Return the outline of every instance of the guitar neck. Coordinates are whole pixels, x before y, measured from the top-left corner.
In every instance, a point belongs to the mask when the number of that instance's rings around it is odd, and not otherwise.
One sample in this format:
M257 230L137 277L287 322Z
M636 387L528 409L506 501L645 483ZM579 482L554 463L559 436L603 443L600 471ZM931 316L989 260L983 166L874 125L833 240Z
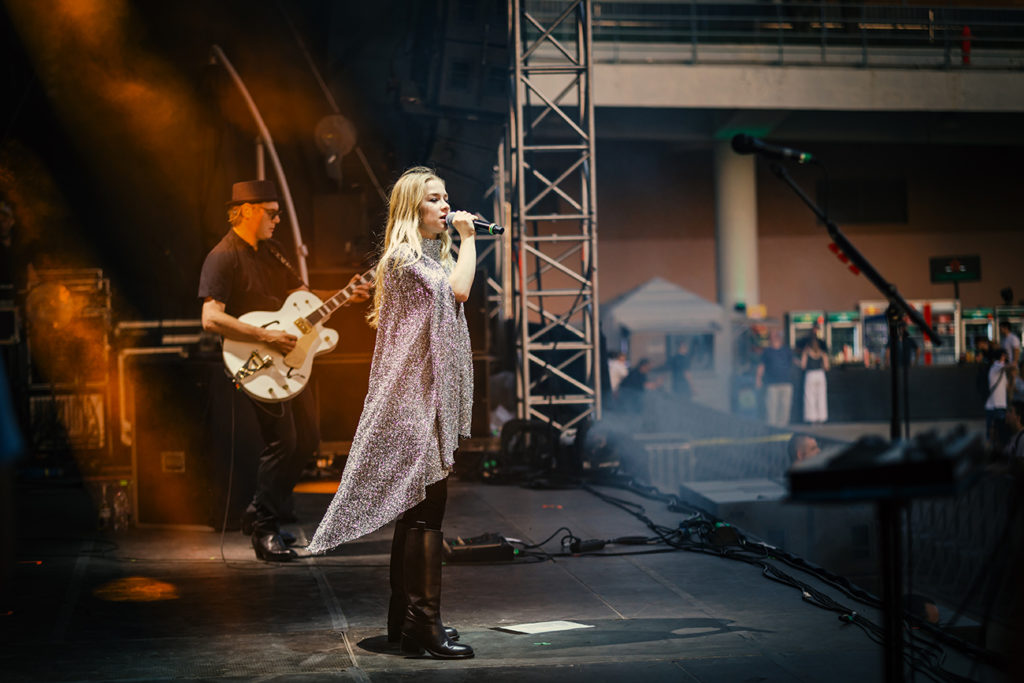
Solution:
M318 308L305 317L307 321L311 326L325 321L349 300L353 294L355 288L361 284L373 281L373 268L362 274L359 279L340 290L326 301Z

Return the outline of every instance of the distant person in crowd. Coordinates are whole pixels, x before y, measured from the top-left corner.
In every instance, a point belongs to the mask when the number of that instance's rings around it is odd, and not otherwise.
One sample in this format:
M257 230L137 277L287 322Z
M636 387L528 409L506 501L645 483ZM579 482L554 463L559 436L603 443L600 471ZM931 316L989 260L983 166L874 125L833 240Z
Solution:
M1011 463L1018 465L1024 464L1024 394L1015 394L1007 406L1005 418L1007 430L1007 440L1002 452Z
M770 346L763 350L757 369L756 386L759 390L764 386L765 396L766 420L768 424L775 426L784 426L789 424L793 394L792 377L795 361L792 350L784 344L781 331L773 330L770 334Z
M653 365L649 359L643 357L622 381L619 386L620 395L624 408L630 412L638 413L642 411L645 391L658 388L661 384L661 379L653 380L648 378Z
M626 354L622 351L611 354L608 363L610 385L613 396L617 396L619 387L624 379L629 373L629 366Z
M816 341L819 347L824 353L828 354L828 348L821 334L821 327L819 323L814 323L810 332L806 335L797 339L794 346L797 354L802 354L804 350L812 341Z
M692 399L692 378L690 370L691 364L688 341L684 340L678 344L676 353L671 356L667 364L671 374L673 394L688 399Z
M820 453L821 449L816 439L810 435L797 433L792 436L787 445L787 449L790 459L791 465L811 458Z
M975 340L975 362L982 363L987 363L990 361L991 345L991 341L986 337L980 337Z
M1008 396L1012 401L1012 397L1019 395L1024 396L1024 378L1022 378L1018 367L1007 363L1006 369L1007 373L1007 390Z
M1019 335L1013 332L1008 321L1000 321L998 326L1000 335L1000 345L1007 353L1007 362L1012 365L1018 365L1020 361L1021 349L1021 340Z
M829 368L829 359L827 354L821 347L816 337L805 346L801 355L801 366L804 370L804 394L803 398L804 412L804 421L810 423L822 423L828 420L826 372Z
M1005 349L1000 348L995 351L993 356L994 360L988 372L988 394L985 402L986 424L986 435L993 447L998 448L1005 442L1005 416L1007 404L1007 395L1008 379L1006 370L1007 362L1007 353Z
M975 386L983 401L987 400L987 398L990 392L988 382L988 373L992 363L992 344L990 340L984 336L975 340L975 363L978 365L975 377Z
M917 618L924 622L934 625L939 623L940 619L940 614L939 609L935 601L928 597L916 594L912 594L904 596L905 611L912 616Z

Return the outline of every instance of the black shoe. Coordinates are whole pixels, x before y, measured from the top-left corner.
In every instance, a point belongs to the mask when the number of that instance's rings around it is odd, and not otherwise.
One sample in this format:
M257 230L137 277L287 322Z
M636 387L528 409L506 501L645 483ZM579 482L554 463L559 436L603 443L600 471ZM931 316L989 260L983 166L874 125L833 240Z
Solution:
M401 622L396 626L392 623L388 623L387 636L388 643L400 643L401 639ZM442 629L450 641L457 642L461 636L456 628L442 625Z
M241 533L250 536L253 534L255 529L256 515L255 511L247 509L243 514L241 520ZM295 544L297 540L293 533L280 529L279 534L285 545L290 546Z
M465 659L474 657L474 651L470 646L454 642L447 636L441 621L440 610L442 549L442 533L438 530L413 527L407 530L404 561L404 578L405 590L408 597L408 607L401 631L401 649L404 654L421 655L425 652L438 659Z
M295 552L288 548L282 540L280 535L276 533L272 533L263 535L253 534L251 538L253 547L258 558L270 562L282 562L289 561L296 557Z

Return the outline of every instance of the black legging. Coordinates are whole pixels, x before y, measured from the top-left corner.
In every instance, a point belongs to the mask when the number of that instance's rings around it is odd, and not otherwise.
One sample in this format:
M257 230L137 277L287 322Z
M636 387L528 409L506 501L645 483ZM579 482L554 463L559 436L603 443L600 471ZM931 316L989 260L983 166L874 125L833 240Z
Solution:
M447 478L446 478L427 486L425 490L426 498L422 501L402 514L399 519L404 524L411 527L417 526L440 531L445 511L447 496Z

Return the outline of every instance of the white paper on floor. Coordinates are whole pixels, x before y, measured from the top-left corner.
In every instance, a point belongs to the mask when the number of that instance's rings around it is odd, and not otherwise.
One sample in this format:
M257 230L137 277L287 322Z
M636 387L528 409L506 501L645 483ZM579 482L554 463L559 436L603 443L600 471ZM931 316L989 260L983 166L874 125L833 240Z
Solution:
M498 630L524 634L536 634L577 629L586 628L593 628L593 625L587 625L569 621L560 621L554 621L538 622L504 626L498 627Z

